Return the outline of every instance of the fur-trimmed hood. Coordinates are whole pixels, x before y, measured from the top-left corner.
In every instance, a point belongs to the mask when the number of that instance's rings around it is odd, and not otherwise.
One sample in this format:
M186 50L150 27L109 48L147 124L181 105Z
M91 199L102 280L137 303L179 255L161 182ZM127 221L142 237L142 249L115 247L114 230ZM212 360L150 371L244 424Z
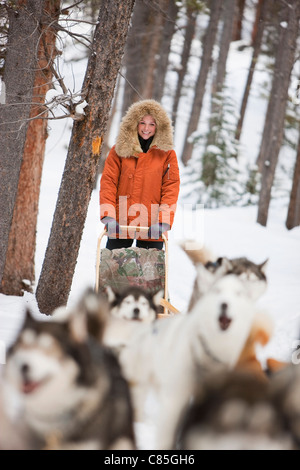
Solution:
M139 101L130 106L121 122L119 134L116 141L115 150L119 157L125 157L137 156L143 152L138 137L138 132L137 130L139 121L147 114L151 115L156 120L156 132L149 148L155 147L164 151L169 151L174 148L173 139L173 127L170 119L163 107L157 101L150 99Z

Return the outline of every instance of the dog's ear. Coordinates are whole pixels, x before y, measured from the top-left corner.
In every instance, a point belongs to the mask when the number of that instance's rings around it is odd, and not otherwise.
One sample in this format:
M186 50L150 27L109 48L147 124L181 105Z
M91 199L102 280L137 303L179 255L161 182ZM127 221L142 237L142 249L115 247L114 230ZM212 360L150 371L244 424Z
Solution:
M265 261L258 265L258 266L260 270L263 274L266 274L266 268L268 264L269 260L268 257Z
M106 286L105 291L109 303L113 303L116 299L116 294L114 290L113 290L111 286L107 285L109 286Z
M215 257L206 246L205 248L202 243L192 240L186 240L182 242L181 241L180 246L182 249L187 255L195 266L199 264L205 264L209 262L213 262L215 258Z
M226 257L221 257L223 258L219 258L217 261L219 265L215 272L218 276L219 277L221 277L228 273L232 270L233 266L231 261Z
M69 329L74 340L81 343L87 340L89 336L91 336L99 340L101 340L108 318L108 304L106 296L103 294L97 294L92 289L88 289L84 294L69 318Z
M164 290L162 289L157 292L157 293L153 295L153 302L156 307L159 307L161 305L161 301L164 297Z
M206 293L215 281L215 277L214 273L210 272L204 265L200 264L197 266L197 270L196 279L200 295L202 295Z

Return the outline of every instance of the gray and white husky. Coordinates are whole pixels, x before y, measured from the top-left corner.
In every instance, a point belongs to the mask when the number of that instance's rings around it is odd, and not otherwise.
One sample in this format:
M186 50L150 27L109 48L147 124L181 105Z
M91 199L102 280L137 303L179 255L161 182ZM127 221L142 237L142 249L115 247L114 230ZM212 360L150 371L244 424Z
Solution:
M0 435L0 447L40 450L45 448L66 450L73 449L86 450L93 449L135 449L135 441L133 429L133 412L128 385L122 374L118 361L112 352L102 346L85 332L89 329L83 325L83 314L70 315L67 320L36 320L28 311L24 323L16 339L8 351L3 373L2 390L2 409L0 414L4 413L11 432L14 427L16 440L4 443ZM18 434L18 429L22 429L22 435ZM5 434L5 429L1 429L1 434Z
M246 257L229 258L224 256L216 258L204 247L197 247L197 243L191 243L180 245L192 262L196 270L196 275L188 309L189 312L201 296L206 292L207 284L201 284L197 275L198 268L203 266L217 278L230 274L234 274L240 277L240 279L252 284L251 294L256 301L267 289L267 283L266 270L268 262L268 258L261 263L256 263L250 260ZM186 249L187 246L192 246L194 249Z

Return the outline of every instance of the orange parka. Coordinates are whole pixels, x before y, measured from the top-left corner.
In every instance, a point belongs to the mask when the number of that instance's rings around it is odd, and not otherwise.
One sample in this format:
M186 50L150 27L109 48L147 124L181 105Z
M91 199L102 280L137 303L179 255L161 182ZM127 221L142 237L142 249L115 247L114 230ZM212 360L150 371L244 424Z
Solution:
M157 101L149 99L137 102L130 107L122 120L118 137L115 144L110 151L106 159L100 183L100 219L107 216L115 218L120 225L143 226L149 227L157 222L168 223L172 228L179 193L180 181L177 157L173 147L173 130L171 121L163 107ZM156 132L147 153L143 153L138 137L138 123L144 116L149 114L156 120ZM135 238L146 238L141 235ZM129 233L128 238L133 237Z

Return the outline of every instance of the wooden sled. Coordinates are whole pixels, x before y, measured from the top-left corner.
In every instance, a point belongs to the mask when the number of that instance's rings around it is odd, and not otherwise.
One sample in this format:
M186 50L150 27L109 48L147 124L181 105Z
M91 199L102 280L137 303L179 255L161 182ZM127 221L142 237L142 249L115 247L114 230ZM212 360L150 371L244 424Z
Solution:
M159 313L158 316L160 318L168 317L171 315L179 313L179 311L169 302L168 293L168 239L163 233L162 236L164 243L164 281L164 297L162 298L160 303L163 308L163 313ZM99 290L100 275L101 263L101 243L104 236L107 236L107 232L106 227L98 238L97 247L96 266L96 270L95 291L98 292ZM148 227L130 226L125 226L124 225L120 226L120 230L136 230L136 233L144 231L148 231Z

